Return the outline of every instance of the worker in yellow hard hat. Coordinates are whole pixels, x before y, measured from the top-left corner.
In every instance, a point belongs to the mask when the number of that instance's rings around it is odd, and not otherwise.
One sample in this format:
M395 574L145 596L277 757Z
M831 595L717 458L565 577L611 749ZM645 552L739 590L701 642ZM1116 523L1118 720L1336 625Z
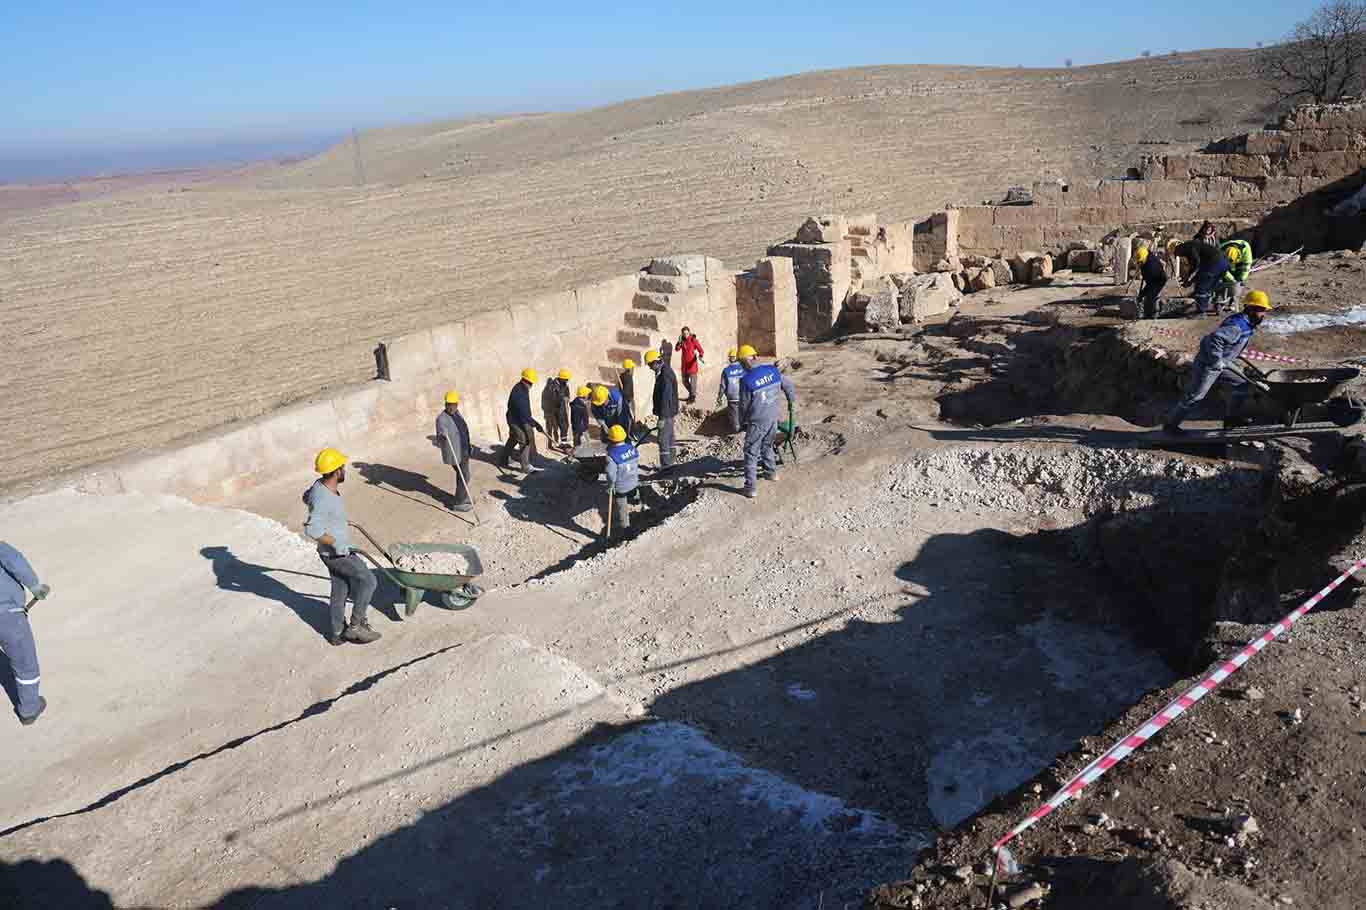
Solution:
M657 439L659 454L659 470L664 471L671 470L675 464L675 423L679 410L678 379L671 366L658 351L651 349L644 354L645 362L655 375L652 397L653 413L657 420Z
M1248 241L1241 239L1235 239L1222 243L1220 248L1231 267L1224 275L1215 299L1217 309L1233 309L1233 301L1241 299L1244 295L1245 284L1250 276L1254 260L1252 248Z
M353 550L347 513L340 492L340 485L345 482L348 457L331 447L320 450L315 459L315 470L320 476L303 496L309 512L304 526L304 534L316 543L318 552L331 580L329 644L339 645L346 641L361 644L373 643L382 636L370 627L366 618L370 600L378 586L374 573ZM345 607L348 593L354 604L350 621L346 621Z
M611 492L613 537L625 533L629 528L630 504L638 500L639 468L639 451L629 438L626 429L618 424L610 427L607 436L606 474L608 486Z
M600 429L602 440L606 442L611 426L618 425L628 428L632 425L632 416L630 407L621 390L603 385L599 385L594 388L591 400L591 412Z
M574 397L569 384L573 374L568 369L562 369L555 378L546 383L542 395L542 406L547 428L547 437L551 446L557 448L568 445L569 439L569 406Z
M632 417L635 412L636 400L635 396L634 373L638 364L630 357L624 359L618 378L617 386ZM623 424L629 435L634 428L628 417L628 422Z
M1179 426L1197 404L1205 398L1216 383L1222 380L1233 387L1223 426L1228 429L1251 424L1251 419L1238 416L1250 390L1247 380L1233 365L1246 349L1255 331L1272 308L1269 297L1265 292L1254 290L1244 295L1242 312L1227 317L1217 329L1204 337L1193 363L1191 377L1184 396L1168 414L1163 425L1163 431L1179 436L1187 432Z
M499 460L499 466L505 470L509 468L511 456L520 448L521 469L524 474L532 473L536 454L535 431L545 432L545 428L533 418L530 402L530 390L538 380L538 375L534 369L528 368L522 371L520 379L509 393L506 416L509 430L508 438Z
M469 427L459 410L460 396L456 390L446 392L444 409L437 415L435 428L437 441L442 451L443 463L452 467L456 476L455 485L455 495L451 507L454 511L467 512L473 509L468 487L471 447Z
M760 475L769 480L777 480L778 465L775 445L783 398L787 401L788 425L795 428L795 408L797 399L795 388L775 364L758 364L756 351L751 345L741 345L737 352L739 360L746 370L741 382L740 410L742 422L746 429L744 448L745 466L745 480L744 495L751 499L757 498L757 479Z
M1161 314L1160 298L1169 278L1164 255L1157 253L1153 253L1147 245L1138 247L1135 257L1139 268L1140 284L1137 300L1138 319L1156 319Z
M590 427L591 417L591 400L592 390L588 385L578 387L576 398L571 402L571 426L573 434L573 445L576 450L582 445L585 435Z
M727 353L729 363L722 369L716 402L716 408L725 407L732 434L739 432L741 428L740 409L740 382L744 375L745 367L739 361L738 348L730 348Z

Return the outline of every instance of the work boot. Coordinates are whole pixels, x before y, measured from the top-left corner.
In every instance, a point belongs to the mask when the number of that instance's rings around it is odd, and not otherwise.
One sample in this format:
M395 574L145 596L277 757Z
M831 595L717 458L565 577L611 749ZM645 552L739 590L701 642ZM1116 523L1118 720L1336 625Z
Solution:
M47 706L46 698L40 696L38 700L38 707L36 712L29 716L20 715L19 719L22 725L27 726L34 724L45 710Z
M778 481L778 470L773 470L775 471L762 472L758 475L760 479L767 481Z
M329 633L326 636L327 643L332 646L342 646L345 642L345 638L341 635L334 635Z
M455 504L452 508L455 512L469 512L473 510L472 503L467 500Z
M757 490L755 487L747 486L743 490L743 495L750 500L757 499Z
M344 636L348 641L359 644L373 643L382 637L380 633L374 630L365 622L352 622L344 632Z

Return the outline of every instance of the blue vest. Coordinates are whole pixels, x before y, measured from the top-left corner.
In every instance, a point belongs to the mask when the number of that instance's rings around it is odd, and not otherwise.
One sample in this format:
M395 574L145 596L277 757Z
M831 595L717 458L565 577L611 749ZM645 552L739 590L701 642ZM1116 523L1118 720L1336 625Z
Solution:
M754 403L753 407L758 410L760 405L771 405L783 394L781 388L782 376L777 367L770 364L763 364L746 371L741 383L750 394Z
M733 401L738 400L740 395L740 384L747 371L739 362L729 364L723 368L722 375L727 398Z
M628 442L611 444L607 450L607 455L616 466L614 487L618 493L630 492L638 485L639 459L639 453L636 447Z

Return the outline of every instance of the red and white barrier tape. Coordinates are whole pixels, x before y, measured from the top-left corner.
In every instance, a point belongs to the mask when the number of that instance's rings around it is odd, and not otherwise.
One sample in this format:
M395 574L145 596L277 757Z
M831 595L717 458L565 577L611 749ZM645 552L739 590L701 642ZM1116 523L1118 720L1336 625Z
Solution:
M1247 349L1242 356L1252 359L1257 359L1294 364L1301 364L1309 362L1304 359L1267 353L1252 349ZM1150 330L1155 334L1171 337L1187 337L1193 333L1168 330L1156 327Z
M1140 747L1172 721L1180 716L1239 669L1270 643L1285 632L1349 578L1366 566L1366 559L1361 559L1298 608L1244 648L1230 660L1220 665L1189 690L1171 702L1134 733L1122 740L1076 775L1053 796L992 846L994 862L999 865L1002 848L1007 844L1075 796Z

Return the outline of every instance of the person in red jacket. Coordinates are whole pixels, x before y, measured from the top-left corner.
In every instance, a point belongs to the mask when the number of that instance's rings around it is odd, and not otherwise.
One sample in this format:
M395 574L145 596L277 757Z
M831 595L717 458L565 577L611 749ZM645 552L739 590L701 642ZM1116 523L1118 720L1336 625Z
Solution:
M691 331L689 327L683 326L677 346L681 356L681 371L684 386L688 394L687 402L694 403L697 395L697 385L700 366L704 361L704 350L699 340Z

